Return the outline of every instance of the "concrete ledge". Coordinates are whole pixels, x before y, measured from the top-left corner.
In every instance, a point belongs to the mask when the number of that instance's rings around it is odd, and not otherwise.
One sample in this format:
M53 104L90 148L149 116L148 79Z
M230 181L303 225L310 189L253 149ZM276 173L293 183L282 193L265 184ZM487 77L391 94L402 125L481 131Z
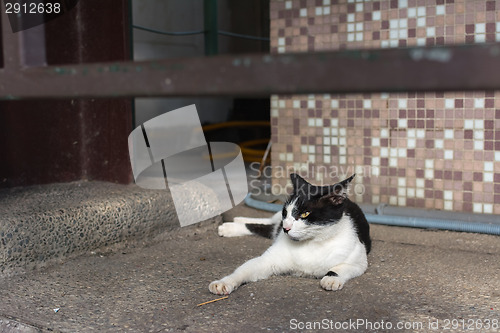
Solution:
M150 239L162 232L180 227L169 191L145 190L135 185L121 185L103 182L74 182L21 188L5 189L0 191L0 274L8 274L21 268L28 269L43 265L50 261L85 252L131 239Z
M0 317L0 333L39 333L43 331L42 329L28 324L19 322L13 319L9 319Z

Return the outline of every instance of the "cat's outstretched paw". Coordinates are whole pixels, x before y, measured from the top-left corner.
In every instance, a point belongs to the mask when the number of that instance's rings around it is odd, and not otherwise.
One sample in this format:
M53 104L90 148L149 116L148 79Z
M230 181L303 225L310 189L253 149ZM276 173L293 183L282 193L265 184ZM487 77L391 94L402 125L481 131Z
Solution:
M337 276L330 276L326 275L328 276L324 276L320 282L321 287L326 290L330 290L334 291L343 289L344 282Z
M237 223L225 222L227 223L224 223L218 227L218 232L219 236L224 237L235 237L242 236L251 235L251 232L246 228L245 224Z
M222 280L217 280L209 284L209 289L211 293L218 295L229 295L235 289L234 286Z

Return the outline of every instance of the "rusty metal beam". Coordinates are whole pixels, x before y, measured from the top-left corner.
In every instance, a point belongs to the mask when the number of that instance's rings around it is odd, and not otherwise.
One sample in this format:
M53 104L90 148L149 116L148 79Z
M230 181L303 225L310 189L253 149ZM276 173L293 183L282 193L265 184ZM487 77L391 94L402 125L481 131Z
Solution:
M226 55L207 58L190 58L132 62L120 62L27 68L16 72L0 70L0 99L46 98L59 98L141 96L265 96L272 94L340 93L369 92L471 90L491 90L500 89L500 44L491 44L421 48L341 51L335 52L269 55L265 54L241 55Z

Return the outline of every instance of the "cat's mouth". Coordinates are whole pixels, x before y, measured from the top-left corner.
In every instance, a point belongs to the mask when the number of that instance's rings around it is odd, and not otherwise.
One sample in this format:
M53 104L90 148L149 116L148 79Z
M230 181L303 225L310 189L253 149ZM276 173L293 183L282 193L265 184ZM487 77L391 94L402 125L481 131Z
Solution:
M287 229L283 228L284 233L288 235L287 236L292 240L295 241L299 241L302 240L298 237L294 236L289 233L290 230L285 230Z

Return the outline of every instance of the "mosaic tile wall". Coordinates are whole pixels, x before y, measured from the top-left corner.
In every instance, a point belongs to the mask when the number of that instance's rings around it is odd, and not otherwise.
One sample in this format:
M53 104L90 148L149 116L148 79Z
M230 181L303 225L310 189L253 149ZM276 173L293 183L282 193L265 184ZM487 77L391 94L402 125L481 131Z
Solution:
M358 203L387 203L393 205L442 210L494 214L500 214L500 92L482 92L413 93L384 93L372 94L273 96L271 115L273 148L272 157L274 192L285 187L288 173L294 169L315 183L328 183L341 177L357 172L351 195ZM271 1L271 50L275 53L368 48L378 48L492 42L500 42L500 1L468 0L387 0L380 1L328 0L289 0L285 1Z

